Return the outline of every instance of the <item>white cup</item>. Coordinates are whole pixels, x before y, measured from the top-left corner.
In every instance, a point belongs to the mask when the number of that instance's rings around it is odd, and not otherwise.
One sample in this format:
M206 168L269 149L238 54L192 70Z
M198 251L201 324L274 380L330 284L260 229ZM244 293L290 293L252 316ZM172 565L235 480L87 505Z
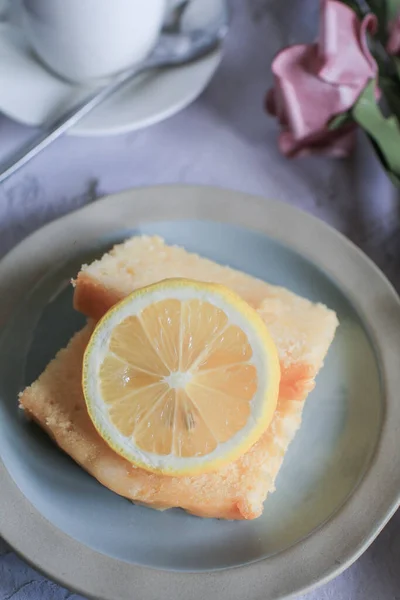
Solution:
M40 59L59 75L70 80L82 82L92 79L107 77L145 58L157 39L162 25L168 0L22 0L22 19L24 28L31 45Z

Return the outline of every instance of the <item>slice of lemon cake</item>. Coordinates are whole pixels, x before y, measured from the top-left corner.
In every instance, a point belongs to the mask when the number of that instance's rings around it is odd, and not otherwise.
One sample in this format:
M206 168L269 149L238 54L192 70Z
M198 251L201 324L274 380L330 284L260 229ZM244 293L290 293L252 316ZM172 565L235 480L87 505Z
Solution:
M84 265L74 283L75 287L74 304L76 309L89 317L98 319L113 305L135 290L165 279L182 278L221 284L235 292L254 308L259 308L265 299L276 292L277 288L240 271L226 267L187 251L181 247L167 245L161 237L136 236L114 247L111 251L89 265ZM285 297L295 299L294 294Z
M244 274L188 253L184 249L166 246L160 238L139 237L116 247L99 261L84 267L77 277L74 306L96 320L116 302L134 290L163 279L177 277L221 283L235 291L254 307L267 325L276 345L281 365L281 377L277 407L269 427L257 442L241 457L215 472L192 476L175 476L156 474L134 466L110 448L97 432L87 412L81 384L83 355L93 329L92 322L74 336L67 348L61 351L35 383L21 394L20 401L27 414L43 427L64 451L108 488L138 503L161 509L180 507L198 516L231 519L254 519L261 515L265 498L275 487L275 480L288 447L300 425L304 401L315 384L314 379L322 365L338 324L335 313L321 304L315 304L284 289L273 286Z
M249 275L188 252L184 248L168 245L159 237L138 236L116 246L99 260L83 266L75 282L74 307L90 318L99 319L116 303L135 290L165 279L178 278L185 278L222 284L236 293L261 314L277 344L283 366L297 364L307 364L310 368L310 379L314 377L322 365L323 360L331 342L338 322L335 313L322 304L315 304L281 287L274 286Z

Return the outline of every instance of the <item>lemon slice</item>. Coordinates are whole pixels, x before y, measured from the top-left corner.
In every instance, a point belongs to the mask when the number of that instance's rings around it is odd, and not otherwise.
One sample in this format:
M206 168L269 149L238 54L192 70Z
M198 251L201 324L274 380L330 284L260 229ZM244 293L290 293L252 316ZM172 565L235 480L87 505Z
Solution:
M190 475L214 471L246 452L268 427L276 407L280 376L279 362L275 346L262 319L246 302L223 286L180 279L164 281L137 291L112 308L97 325L85 352L83 367L83 390L89 414L98 432L113 450L133 464L146 470L169 475Z

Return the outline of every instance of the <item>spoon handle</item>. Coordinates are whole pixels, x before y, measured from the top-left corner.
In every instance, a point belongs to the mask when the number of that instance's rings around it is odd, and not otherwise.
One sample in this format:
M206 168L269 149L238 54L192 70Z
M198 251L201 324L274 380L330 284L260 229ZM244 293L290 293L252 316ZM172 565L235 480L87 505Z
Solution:
M91 93L83 100L79 102L49 124L44 126L40 133L10 156L7 160L0 165L0 184L32 159L95 108L106 99L116 92L132 79L142 72L158 67L163 66L162 61L157 61L150 59L133 68L118 75L109 83Z

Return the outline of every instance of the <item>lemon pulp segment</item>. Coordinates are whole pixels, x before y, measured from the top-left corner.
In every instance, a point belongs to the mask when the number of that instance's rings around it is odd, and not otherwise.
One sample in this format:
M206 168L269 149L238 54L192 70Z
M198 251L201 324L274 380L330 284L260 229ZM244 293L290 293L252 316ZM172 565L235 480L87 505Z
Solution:
M233 293L220 286L182 280L171 280L137 291L115 307L100 321L87 348L84 360L83 387L89 413L98 431L111 447L134 464L150 470L176 475L204 472L216 469L241 455L254 444L269 424L276 406L279 382L279 365L275 347L264 324L255 311Z

